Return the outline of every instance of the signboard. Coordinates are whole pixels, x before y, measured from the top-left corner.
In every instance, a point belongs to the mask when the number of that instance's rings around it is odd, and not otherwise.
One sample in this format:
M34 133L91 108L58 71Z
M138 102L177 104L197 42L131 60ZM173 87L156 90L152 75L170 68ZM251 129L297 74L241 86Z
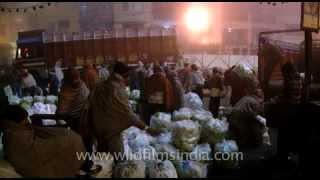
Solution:
M319 30L319 9L319 2L302 2L301 13L301 29L307 29L317 31Z

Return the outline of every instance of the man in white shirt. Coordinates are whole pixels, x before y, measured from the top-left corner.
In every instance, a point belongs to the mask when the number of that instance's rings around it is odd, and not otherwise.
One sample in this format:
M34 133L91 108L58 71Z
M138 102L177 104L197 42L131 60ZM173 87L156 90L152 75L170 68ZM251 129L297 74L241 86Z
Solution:
M64 75L61 65L62 67L62 59L59 59L56 63L54 68L55 70L56 75L59 82L59 87L58 85L59 89L62 85L62 83L64 76Z
M34 79L33 75L29 73L27 69L23 69L22 76L21 86L22 88L23 94L28 95L34 95L37 88L37 84L35 79Z
M98 72L99 78L101 81L107 80L110 75L110 74L107 67L105 65L102 65L97 67L98 68Z

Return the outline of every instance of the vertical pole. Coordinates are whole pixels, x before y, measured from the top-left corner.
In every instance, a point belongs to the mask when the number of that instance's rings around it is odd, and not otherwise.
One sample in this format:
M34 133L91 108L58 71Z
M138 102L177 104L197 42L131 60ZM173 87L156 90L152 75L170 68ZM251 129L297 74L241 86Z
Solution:
M309 99L310 92L311 76L310 67L310 63L312 60L312 32L309 30L305 30L305 71L304 92L304 100L306 103Z

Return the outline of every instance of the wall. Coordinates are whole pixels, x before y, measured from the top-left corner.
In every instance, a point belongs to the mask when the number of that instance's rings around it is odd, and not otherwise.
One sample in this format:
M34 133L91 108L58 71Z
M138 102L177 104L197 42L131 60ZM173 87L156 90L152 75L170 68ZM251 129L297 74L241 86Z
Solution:
M80 10L79 6L77 2L65 2L63 3L59 3L55 5L34 11L28 12L27 16L28 16L29 20L30 18L28 30L35 29L44 29L50 32L56 31L75 32L79 31L80 30L79 19ZM70 23L66 27L62 27L63 25L64 24L60 22L63 21L67 21Z

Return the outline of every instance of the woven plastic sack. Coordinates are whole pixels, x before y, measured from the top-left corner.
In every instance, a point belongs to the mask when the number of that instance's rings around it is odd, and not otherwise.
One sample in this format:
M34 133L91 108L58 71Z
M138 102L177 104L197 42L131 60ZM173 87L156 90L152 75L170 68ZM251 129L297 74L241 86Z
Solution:
M148 173L148 177L151 178L178 178L178 176L175 168L171 161L166 160L164 161L154 161L148 165L147 169Z
M114 177L117 178L145 178L145 174L146 166L144 161L136 160L138 161L127 161L119 162L116 166L114 170Z
M191 120L182 120L184 121L180 121L174 122L172 133L173 140L173 144L182 151L191 152L195 146L198 142L200 138L200 133L201 133L200 129L200 125L198 123Z
M176 121L183 120L187 120L191 119L193 111L191 110L193 109L187 108L181 108L177 111L174 111L173 114L173 120Z
M55 105L51 104L45 104L38 102L39 103L34 103L32 107L33 113L36 114L55 114L57 107Z
M239 162L238 156L235 156L239 149L235 141L233 140L224 140L221 142L216 144L214 148L214 152L217 153L218 151L221 155L222 152L224 154L228 153L228 156L226 157L230 157L229 159L225 159L224 161L222 158L224 157L219 157L220 159L218 160L216 160L217 165L223 168L234 168L238 166ZM223 155L225 156L227 155Z
M93 176L96 178L112 178L113 169L114 163L114 159L113 157L109 152L106 157L106 158L101 159L97 160L94 161L94 164L97 164L102 166L102 170L97 174Z
M34 96L33 99L34 101L32 102L36 103L37 102L44 103L46 98L43 96Z
M10 105L19 105L21 101L21 99L17 96L10 96L12 97L8 97L8 101Z
M161 132L165 132L170 131L171 127L171 115L166 113L159 112L151 116L150 125L150 127L161 131Z
M212 150L209 144L207 143L203 144L199 144L195 147L191 153L191 155L190 153L192 159L190 160L193 160L201 162L210 162L212 158Z
M203 125L201 133L201 138L203 142L206 142L212 145L222 141L226 136L228 129L228 123L225 121L224 121L217 119L212 118Z
M122 152L127 156L132 156L134 152L135 153L140 152L145 148L148 148L150 145L154 140L154 138L149 135L144 131L143 131L133 126L125 130L121 133L121 144Z
M207 176L207 166L206 164L195 161L183 160L185 161L180 161L175 163L175 165L179 178L206 178Z
M140 98L140 93L141 95L140 90L135 90L137 89L133 90L132 90L130 94L130 99L137 100L141 99Z
M212 119L212 113L208 111L202 110L197 110L193 112L191 119L198 122L201 126L204 126L205 123L211 119Z
M158 159L161 160L166 160L175 161L180 160L179 153L179 152L173 145L169 144L155 144L154 146L158 154Z
M31 96L26 96L22 98L21 103L25 103L30 105L31 107L33 103L33 97Z
M195 110L200 110L204 109L203 107L203 103L200 97L195 93L190 92L184 95L184 103L183 107L187 107L192 109Z
M57 96L49 95L47 97L46 95L45 102L47 104L57 104L58 102L58 97Z
M171 144L172 142L172 133L170 132L165 132L167 133L162 133L155 137L155 142L153 143L158 144Z

